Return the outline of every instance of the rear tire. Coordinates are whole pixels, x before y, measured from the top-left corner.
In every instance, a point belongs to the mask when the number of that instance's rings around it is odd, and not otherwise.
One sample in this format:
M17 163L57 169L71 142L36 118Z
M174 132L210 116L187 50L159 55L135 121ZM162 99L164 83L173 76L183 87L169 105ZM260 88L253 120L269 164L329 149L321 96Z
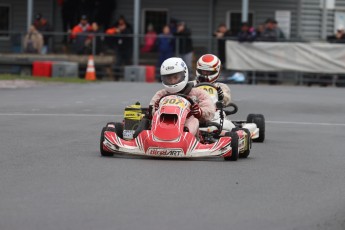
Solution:
M100 150L101 156L107 157L111 157L115 154L114 153L106 151L103 148L104 136L104 132L106 131L110 131L114 130L113 128L105 127L104 126L101 132L100 143ZM110 130L111 129L113 130Z
M229 161L237 161L239 156L238 149L238 142L239 138L237 133L235 132L228 132L224 134L226 135L225 136L231 137L231 144L232 152L231 156L224 157L224 160Z
M247 117L247 123L255 123L259 129L259 137L255 139L253 139L253 142L264 142L265 138L265 119L263 115L261 114L249 114Z

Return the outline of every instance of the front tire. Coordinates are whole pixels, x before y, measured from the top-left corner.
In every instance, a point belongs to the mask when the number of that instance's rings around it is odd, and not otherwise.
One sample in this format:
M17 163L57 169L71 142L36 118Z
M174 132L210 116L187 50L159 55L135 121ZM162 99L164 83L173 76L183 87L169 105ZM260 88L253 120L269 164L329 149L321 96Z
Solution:
M232 152L231 156L228 156L224 157L224 160L229 161L237 161L239 157L238 146L238 142L239 138L237 133L235 132L229 132L225 133L225 136L231 137L231 144Z
M101 156L107 157L111 157L115 154L111 152L109 152L103 149L104 135L105 131L112 131L108 129L112 129L114 128L104 127L103 128L101 132L100 143L100 150Z

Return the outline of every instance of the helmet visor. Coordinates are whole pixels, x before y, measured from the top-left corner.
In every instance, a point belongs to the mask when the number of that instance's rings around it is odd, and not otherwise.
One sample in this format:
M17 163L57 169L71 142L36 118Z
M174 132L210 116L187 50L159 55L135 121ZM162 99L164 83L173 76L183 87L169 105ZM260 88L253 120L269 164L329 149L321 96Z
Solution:
M211 71L207 70L197 69L197 71L200 75L205 76L211 76L216 74L218 72L216 71Z
M161 75L161 79L163 83L163 84L168 85L175 85L183 81L185 77L185 76L184 72L177 72L179 73L175 73L166 75Z

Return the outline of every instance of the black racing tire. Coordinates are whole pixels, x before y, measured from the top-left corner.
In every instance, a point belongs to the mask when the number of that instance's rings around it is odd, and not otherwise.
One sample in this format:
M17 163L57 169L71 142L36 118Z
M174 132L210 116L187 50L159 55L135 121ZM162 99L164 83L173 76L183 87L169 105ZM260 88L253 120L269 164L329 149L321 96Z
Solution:
M101 132L100 143L100 150L101 156L107 157L111 157L115 154L114 153L106 151L103 148L104 136L104 132L107 131L112 131L109 129L113 129L114 128L104 127L103 128Z
M253 123L253 118L257 115L255 114L248 114L246 121L246 123Z
M246 132L247 136L248 149L241 153L239 153L239 158L248 158L248 157L250 154L251 147L252 145L252 141L250 133L251 132L247 129L241 129Z
M255 139L252 140L255 142L262 142L260 143L264 142L265 138L265 119L263 115L261 114L255 114L254 118L253 119L253 123L255 123L259 129L259 137Z
M225 133L225 136L231 137L231 144L232 152L231 156L228 156L224 157L224 160L229 161L237 161L239 157L238 147L238 143L239 139L238 134L235 132L229 132Z
M109 122L108 124L107 122L107 127L108 131L114 131L117 135L119 137L123 139L123 123L119 122ZM108 125L113 125L115 128L108 127Z

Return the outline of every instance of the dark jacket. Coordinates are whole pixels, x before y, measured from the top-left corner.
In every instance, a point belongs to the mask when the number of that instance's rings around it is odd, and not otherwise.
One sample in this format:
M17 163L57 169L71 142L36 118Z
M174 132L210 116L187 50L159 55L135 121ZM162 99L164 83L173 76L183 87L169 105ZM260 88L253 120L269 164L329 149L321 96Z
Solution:
M118 34L117 41L117 48L119 52L132 52L133 48L133 37L130 35L133 35L132 27L128 24L127 24L125 29ZM122 35L124 36L121 36Z
M344 34L339 38L338 39L335 35L329 36L327 37L327 41L331 43L345 43L345 34Z
M266 29L261 33L260 37L260 41L265 41L274 42L278 41L278 32L274 29Z
M179 53L183 55L189 53L193 51L193 46L191 36L191 31L187 28L186 27L183 31L175 33L176 38L178 39Z
M173 53L174 49L174 43L172 35L159 34L158 36L157 43L158 51L160 52L164 52Z
M241 42L251 42L255 40L256 39L256 35L255 32L245 31L247 32L241 31L240 31L238 35L238 41Z

